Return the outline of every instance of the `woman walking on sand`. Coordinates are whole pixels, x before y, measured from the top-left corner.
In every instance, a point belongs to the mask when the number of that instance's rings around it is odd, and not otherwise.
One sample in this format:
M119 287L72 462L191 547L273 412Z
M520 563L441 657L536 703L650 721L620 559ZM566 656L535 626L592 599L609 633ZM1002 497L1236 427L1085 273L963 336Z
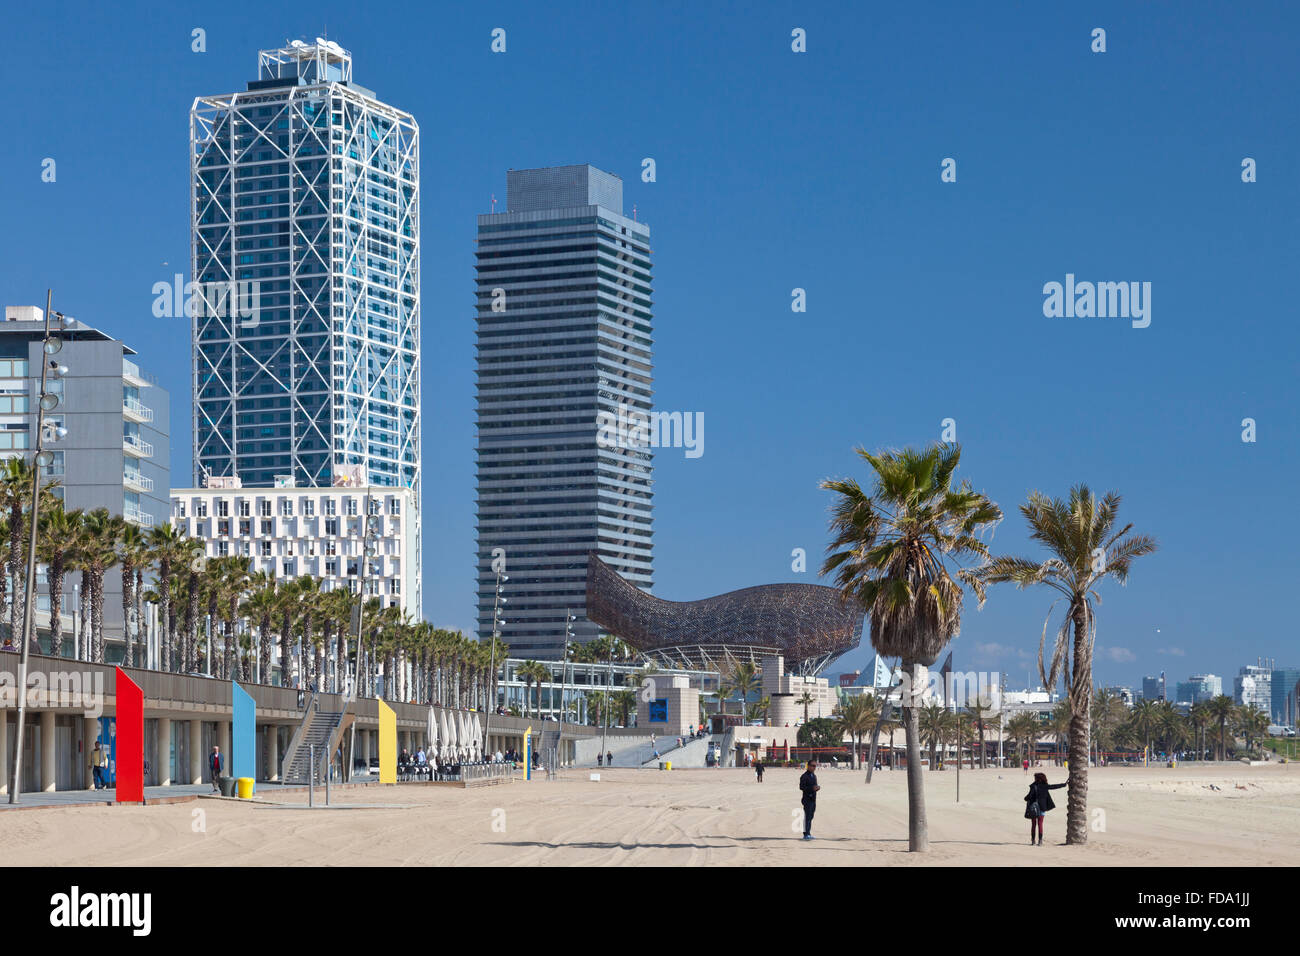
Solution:
M1043 823L1046 812L1054 809L1055 805L1050 795L1050 790L1059 789L1068 785L1064 783L1050 785L1045 774L1037 772L1025 798L1026 803L1025 818L1030 820L1031 845L1035 844L1035 828L1037 832L1037 845L1041 846L1043 838Z

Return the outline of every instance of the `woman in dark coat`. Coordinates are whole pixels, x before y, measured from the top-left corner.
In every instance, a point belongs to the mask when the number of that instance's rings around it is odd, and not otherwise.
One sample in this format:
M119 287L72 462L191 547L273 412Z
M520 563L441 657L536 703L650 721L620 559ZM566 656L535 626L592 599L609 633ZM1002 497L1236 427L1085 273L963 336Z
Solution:
M1068 785L1065 783L1050 785L1045 774L1040 772L1034 774L1034 779L1025 798L1026 804L1025 817L1030 820L1031 845L1035 844L1035 828L1037 832L1037 845L1041 846L1043 837L1043 823L1046 812L1054 809L1055 805L1050 795L1050 790L1059 789Z

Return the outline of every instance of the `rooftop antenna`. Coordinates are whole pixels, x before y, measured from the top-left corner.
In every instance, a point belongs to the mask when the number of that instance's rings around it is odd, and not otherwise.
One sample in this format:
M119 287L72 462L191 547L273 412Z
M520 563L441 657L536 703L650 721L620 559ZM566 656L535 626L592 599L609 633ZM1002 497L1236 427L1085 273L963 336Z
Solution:
M491 194L491 203L492 213L495 214L495 207L496 203L495 194Z
M634 202L633 210L633 214L634 222L636 221L637 217L637 207L635 203Z

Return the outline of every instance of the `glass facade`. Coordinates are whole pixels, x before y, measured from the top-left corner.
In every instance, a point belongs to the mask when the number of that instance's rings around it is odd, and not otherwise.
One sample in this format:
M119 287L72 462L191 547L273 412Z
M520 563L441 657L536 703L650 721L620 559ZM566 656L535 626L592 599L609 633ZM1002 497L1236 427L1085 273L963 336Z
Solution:
M410 115L387 106L351 80L351 56L331 42L319 41L260 52L258 78L246 92L196 99L191 115L193 293L187 301L193 324L195 485L206 476L239 476L245 486L272 486L277 476L291 476L301 486L329 486L340 481L419 490L419 263L418 126Z

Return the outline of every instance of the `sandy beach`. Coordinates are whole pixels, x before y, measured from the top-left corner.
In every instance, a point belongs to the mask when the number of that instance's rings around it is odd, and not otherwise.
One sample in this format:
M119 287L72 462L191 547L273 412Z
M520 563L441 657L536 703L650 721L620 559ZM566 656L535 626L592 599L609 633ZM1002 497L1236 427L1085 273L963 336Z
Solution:
M748 770L604 770L598 783L585 771L566 771L557 782L543 779L475 789L404 785L335 790L335 804L387 806L308 810L305 793L267 796L292 807L208 800L140 807L81 807L0 812L0 846L9 865L462 865L1051 865L1295 866L1300 863L1300 765L1229 765L1188 768L1102 768L1090 772L1090 804L1096 827L1086 847L1064 847L1065 790L1047 820L1045 846L1030 847L1022 801L1029 779L1020 769L962 771L960 804L955 801L956 772L927 773L931 853L908 854L905 773L882 771L867 786L860 771L820 769L821 791L812 842L799 841L797 769L769 769L761 786ZM1065 781L1063 769L1043 767L1052 783Z

